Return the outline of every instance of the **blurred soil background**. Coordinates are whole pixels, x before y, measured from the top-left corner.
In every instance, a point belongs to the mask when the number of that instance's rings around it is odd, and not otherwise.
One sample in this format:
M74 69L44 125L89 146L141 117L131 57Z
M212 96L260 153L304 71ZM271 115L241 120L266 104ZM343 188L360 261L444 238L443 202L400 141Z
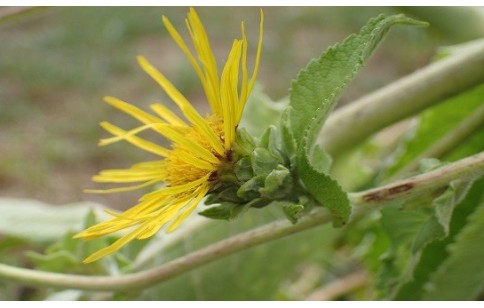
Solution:
M188 41L188 35L184 22L188 8L143 8L68 7L63 8L43 8L0 23L0 196L37 199L52 204L62 204L86 200L90 200L121 209L131 206L142 193L138 192L107 195L93 195L82 193L83 189L101 187L90 180L99 170L113 168L127 168L135 162L158 159L153 156L123 142L105 147L97 147L98 139L108 136L97 123L106 120L128 129L137 124L128 116L103 103L102 96L111 95L144 108L155 102L171 104L162 91L137 65L136 56L142 54L158 67L203 113L208 110L199 82L188 61L169 36L161 22L160 15L166 15ZM279 100L287 95L291 80L309 60L319 56L323 50L359 30L369 18L381 13L392 14L404 12L411 16L417 14L433 23L430 28L395 27L342 99L341 105L383 86L429 63L439 46L455 44L469 39L469 31L454 32L438 26L447 24L448 18L437 8L422 9L377 7L268 7L264 8L265 18L263 53L258 81L272 99ZM240 37L240 21L244 20L249 41L250 59L254 57L258 37L259 9L254 7L205 7L197 9L210 37L220 65L226 58L233 39Z

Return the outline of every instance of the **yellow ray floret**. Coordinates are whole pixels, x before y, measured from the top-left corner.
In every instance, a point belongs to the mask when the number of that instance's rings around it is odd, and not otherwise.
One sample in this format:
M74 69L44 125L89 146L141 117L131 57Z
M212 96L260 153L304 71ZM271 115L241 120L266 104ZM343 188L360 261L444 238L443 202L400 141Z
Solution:
M88 190L88 192L109 193L135 190L158 184L162 187L142 196L136 205L122 213L106 211L114 217L78 233L75 237L87 239L97 238L122 230L129 229L126 233L111 245L100 250L85 259L86 263L95 261L118 250L132 240L149 238L165 226L167 233L175 230L196 207L217 181L217 169L231 159L232 145L236 137L236 129L257 75L262 46L263 29L263 15L261 10L260 34L252 77L248 78L247 59L248 44L243 23L242 24L242 38L234 41L220 76L215 56L212 51L208 37L199 17L195 10L191 7L186 23L195 51L194 55L182 37L167 18L163 16L162 21L175 42L187 57L199 78L212 114L205 116L200 115L193 106L168 79L142 56L138 56L138 61L142 69L159 84L166 94L178 107L183 115L182 118L162 104L158 103L149 106L155 114L149 113L119 99L108 96L104 98L105 102L139 121L139 126L126 130L107 122L102 122L101 126L114 136L100 140L100 145L106 145L120 141L125 141L141 149L159 156L161 160L138 163L127 169L114 169L102 171L92 179L101 183L135 183L135 185L101 190ZM151 130L163 136L173 144L168 148L149 141L140 136L145 130Z

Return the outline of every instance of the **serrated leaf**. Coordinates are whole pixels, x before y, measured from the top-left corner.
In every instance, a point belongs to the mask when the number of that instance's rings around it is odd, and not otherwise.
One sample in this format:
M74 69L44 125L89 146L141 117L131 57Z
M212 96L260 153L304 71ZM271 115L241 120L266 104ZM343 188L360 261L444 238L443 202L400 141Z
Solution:
M476 209L476 203L481 197L484 190L484 178L474 182L471 188L463 201L458 204L454 211L450 225L450 235L444 240L432 243L423 250L421 257L414 271L413 280L404 285L395 297L394 300L421 300L424 290L424 286L428 281L431 274L435 272L440 265L447 259L449 254L446 248L449 244L453 242L455 237L467 223L467 219Z
M401 15L396 15L388 17L381 15L370 20L358 35L351 35L344 41L328 49L319 59L311 61L299 74L297 78L293 83L290 93L290 102L289 121L285 121L285 126L290 129L298 146L297 161L298 175L308 190L318 202L327 207L335 217L335 224L345 223L349 217L351 210L347 196L338 183L325 173L329 168L331 162L328 155L321 149L314 146L314 141L321 127L345 88L364 64L378 44L393 25L398 24L405 24L422 25L422 23Z
M423 249L433 242L444 239L449 233L449 225L456 205L461 201L468 191L469 183L453 184L437 197L425 196L405 206L411 210L404 210L397 205L383 209L381 221L390 238L392 245L385 255L377 284L379 296L385 299L393 299L404 285L413 279L415 269L419 263Z
M481 194L480 200L476 200L476 211L471 216L468 223L457 236L455 243L449 246L450 255L448 259L444 261L425 287L424 300L476 300L478 295L484 290L484 249L484 195Z
M338 183L329 176L314 169L308 160L307 156L303 155L299 157L298 164L298 172L301 179L309 193L322 205L329 209L333 216L335 225L341 225L347 222L351 212L351 208L347 194L342 189Z
M344 41L329 48L319 59L313 60L300 72L297 78L292 84L290 92L290 105L292 109L290 115L291 127L296 141L300 144L304 135L309 136L307 146L312 146L316 135L344 90L354 77L392 26L398 24L427 25L402 15L385 16L381 15L370 20L361 30L359 34L350 36Z

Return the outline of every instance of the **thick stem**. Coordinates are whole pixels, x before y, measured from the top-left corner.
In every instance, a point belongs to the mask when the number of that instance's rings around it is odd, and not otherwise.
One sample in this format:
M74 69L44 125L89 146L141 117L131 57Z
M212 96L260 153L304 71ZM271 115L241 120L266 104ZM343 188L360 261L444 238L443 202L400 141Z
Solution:
M106 290L130 290L148 287L182 274L200 266L245 249L315 227L331 221L331 217L323 207L308 215L295 224L290 224L287 220L274 222L232 237L201 249L153 269L117 277L72 275L52 273L14 267L0 264L0 277L29 285L33 285L101 291ZM385 205L415 197L427 191L434 190L447 185L454 179L469 180L484 174L484 152L453 163L438 169L401 181L371 190L348 194L355 208L353 218Z
M461 50L457 55L451 56L446 59L436 62L425 67L346 106L335 111L327 120L320 136L320 140L326 150L333 156L359 143L372 134L389 125L414 114L430 106L456 94L482 83L484 78L484 40L480 40L469 47Z

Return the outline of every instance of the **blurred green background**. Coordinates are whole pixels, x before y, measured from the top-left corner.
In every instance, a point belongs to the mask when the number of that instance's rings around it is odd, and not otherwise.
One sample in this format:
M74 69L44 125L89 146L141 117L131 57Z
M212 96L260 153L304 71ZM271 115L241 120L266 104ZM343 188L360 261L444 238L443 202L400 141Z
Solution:
M91 200L122 209L131 206L140 194L139 192L108 195L86 195L82 189L96 187L89 179L101 169L128 167L135 162L154 159L154 157L124 143L103 147L96 147L97 139L108 135L97 124L105 119L128 128L135 123L127 116L102 103L102 96L113 95L143 108L154 102L166 101L161 89L138 67L135 57L139 54L145 55L202 111L207 109L198 79L187 61L170 38L161 23L160 16L165 14L183 34L188 35L184 24L187 8L141 8L69 7L65 8L43 8L3 21L0 27L0 196L32 198L55 204L67 203L82 200ZM459 18L460 14L471 14L464 8L430 9L375 7L268 7L263 9L266 17L262 61L258 80L270 97L277 101L287 95L291 80L304 65L328 47L360 29L368 19L381 13L391 14L403 12L433 23L429 29L402 27L394 30L343 97L342 104L380 87L429 63L438 46L453 44L473 38L472 31L454 32L445 27L449 22L465 22L473 18ZM233 38L240 37L240 21L245 21L253 57L258 36L259 9L252 7L204 7L198 9L220 63L227 55ZM455 20L445 17L449 10L458 13L452 15Z

